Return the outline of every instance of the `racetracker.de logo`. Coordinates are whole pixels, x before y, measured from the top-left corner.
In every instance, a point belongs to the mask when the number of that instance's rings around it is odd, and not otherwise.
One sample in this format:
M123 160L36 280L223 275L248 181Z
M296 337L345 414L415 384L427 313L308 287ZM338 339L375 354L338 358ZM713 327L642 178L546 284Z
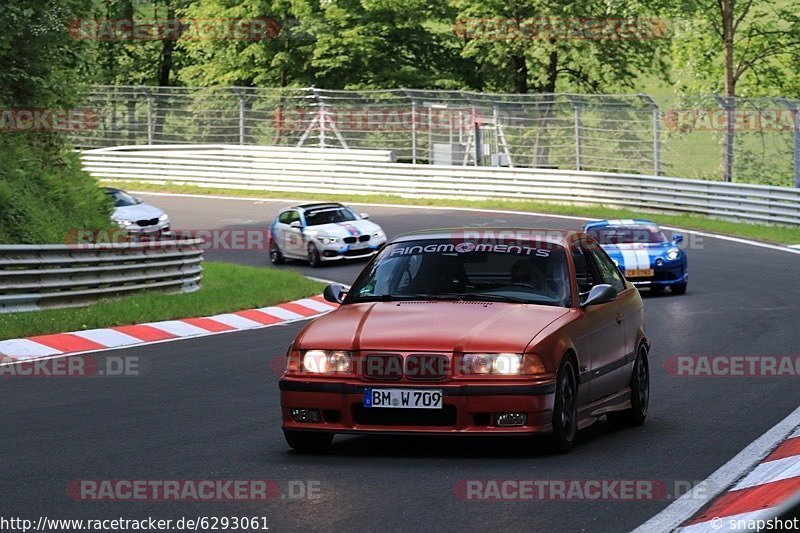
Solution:
M663 38L668 31L666 22L657 18L582 18L548 17L509 18L501 17L487 17L483 18L466 18L455 21L453 32L459 39L492 41L509 40L595 40L599 41L618 40L630 41L635 40L647 40Z
M800 376L800 356L778 355L673 355L664 362L664 370L669 376L682 377L796 377Z
M663 500L668 498L667 486L663 481L657 480L625 479L598 479L578 480L562 479L558 480L548 479L498 479L494 480L460 480L455 483L453 489L454 494L458 499L474 501L569 501L573 500L586 501L646 501Z
M1 362L0 367L0 378L54 378L139 377L150 372L150 363L138 356L111 356L97 357L88 355L82 356L62 357L29 361Z
M457 109L424 107L376 107L341 109L335 109L322 113L315 109L277 109L272 116L273 124L276 129L286 131L318 131L324 128L331 131L348 132L371 131L395 132L408 131L450 131L458 129L469 131L484 124L486 120L480 110L468 108Z
M136 249L148 248L161 250L171 249L182 246L182 242L191 239L200 239L204 242L199 246L206 251L239 251L246 252L251 251L268 252L270 240L270 231L259 229L196 229L176 230L168 235L159 235L135 234L121 229L101 230L92 230L78 229L67 232L64 239L66 245L75 249L91 249L99 245L123 245L133 242L138 243Z
M245 19L232 18L154 19L126 18L85 18L72 20L67 28L70 35L77 40L110 41L143 41L186 40L228 40L259 41L275 39L280 33L281 25L277 20L269 18Z
M320 481L296 480L281 481L269 479L153 479L145 480L123 479L86 479L70 481L67 487L67 495L74 500L85 501L266 501L279 499L300 500L314 500L321 498Z
M664 123L668 129L681 132L700 131L726 131L729 125L736 131L771 132L792 132L800 129L800 115L789 108L777 108L775 109L675 109L665 111L663 115Z
M0 131L81 131L97 129L98 123L98 115L93 109L69 109L65 110L55 109L0 109Z

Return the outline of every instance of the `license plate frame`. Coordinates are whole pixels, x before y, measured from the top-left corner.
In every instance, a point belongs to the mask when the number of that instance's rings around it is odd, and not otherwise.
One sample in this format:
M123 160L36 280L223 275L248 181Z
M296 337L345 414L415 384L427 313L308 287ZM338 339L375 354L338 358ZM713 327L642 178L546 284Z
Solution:
M364 388L362 404L364 408L393 408L416 409L442 409L444 405L443 399L444 397L442 389L419 389L397 388Z
M631 269L625 271L626 278L645 278L654 276L654 269Z

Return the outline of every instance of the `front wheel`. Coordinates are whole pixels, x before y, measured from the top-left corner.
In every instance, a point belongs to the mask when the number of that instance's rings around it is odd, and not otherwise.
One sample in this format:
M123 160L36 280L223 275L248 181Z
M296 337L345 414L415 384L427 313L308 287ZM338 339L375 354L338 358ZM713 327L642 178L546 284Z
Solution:
M314 243L309 243L307 252L308 258L309 263L312 268L316 268L321 266L321 259L319 251Z
M639 349L634 366L630 384L631 394L631 407L624 411L609 413L606 415L609 423L615 426L622 426L626 425L639 426L643 424L647 416L649 401L649 366L646 346L642 344Z
M270 262L274 265L279 265L285 262L285 258L279 248L277 242L273 239L270 243L270 251L269 249Z
M572 359L565 358L557 375L557 379L553 415L552 423L553 429L552 442L554 450L559 453L565 453L571 450L574 445L577 433L577 376L575 366Z
M671 286L670 289L673 294L680 295L685 294L687 290L687 283L679 283L681 284L676 284Z
M331 444L334 435L330 433L322 433L305 431L291 430L284 430L284 434L286 442L292 449L303 452L314 453L319 453L327 451Z

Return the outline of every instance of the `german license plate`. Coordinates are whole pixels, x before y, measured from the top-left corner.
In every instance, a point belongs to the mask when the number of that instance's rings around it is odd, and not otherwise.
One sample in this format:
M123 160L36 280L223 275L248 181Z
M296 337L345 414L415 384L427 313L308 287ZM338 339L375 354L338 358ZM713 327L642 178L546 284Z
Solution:
M353 250L359 250L364 249L368 247L368 244L364 242L357 242L350 245L350 249Z
M625 271L625 276L628 278L636 278L651 277L655 274L653 269L631 269Z
M397 389L378 389L364 388L363 406L369 408L375 407L386 408L436 409L443 408L443 395L441 390Z

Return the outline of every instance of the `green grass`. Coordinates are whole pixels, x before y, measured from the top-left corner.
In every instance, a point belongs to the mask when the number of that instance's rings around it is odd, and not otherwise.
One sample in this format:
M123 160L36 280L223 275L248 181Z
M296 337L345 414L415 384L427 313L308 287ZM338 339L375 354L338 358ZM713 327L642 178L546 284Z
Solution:
M56 309L0 315L0 339L16 338L49 333L56 333L180 318L198 317L267 306L321 293L323 284L308 279L294 272L215 262L205 262L202 288L198 291L186 294L168 294L161 292L143 293L117 299L111 299L87 307L63 309Z
M484 209L497 209L576 216L590 218L645 218L653 220L662 225L698 230L780 244L800 244L800 227L743 223L688 214L665 214L646 211L597 206L572 205L529 201L503 200L466 200L407 198L389 195L334 195L312 194L295 192L291 193L254 190L222 189L173 184L164 185L134 182L115 182L122 187L130 190L260 198L269 199L310 199L423 206L461 207Z

